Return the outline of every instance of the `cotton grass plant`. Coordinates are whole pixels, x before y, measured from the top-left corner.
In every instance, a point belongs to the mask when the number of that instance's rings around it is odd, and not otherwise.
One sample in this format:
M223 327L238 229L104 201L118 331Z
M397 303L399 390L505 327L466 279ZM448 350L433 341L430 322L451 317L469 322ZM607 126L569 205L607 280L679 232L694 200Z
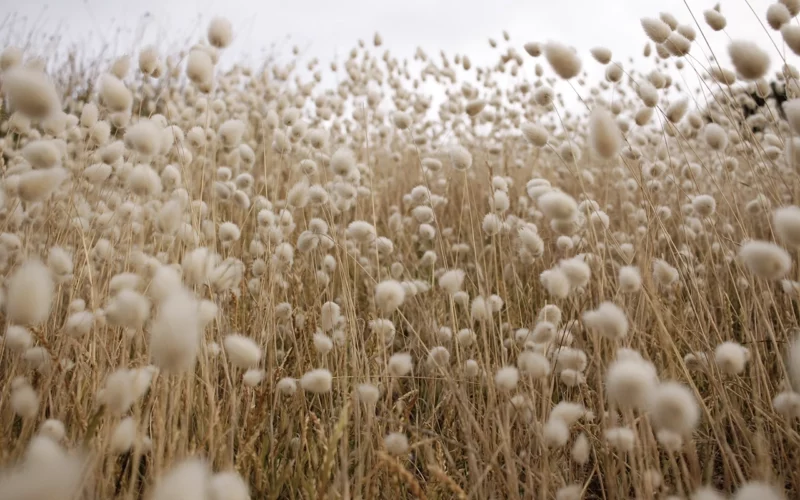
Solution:
M180 53L152 45L90 63L91 71L68 75L59 60L38 57L34 48L5 47L0 54L0 277L2 284L0 499L117 498L239 500L251 498L604 498L779 499L799 496L800 351L798 249L800 245L800 85L792 54L800 54L799 1L782 0L762 8L752 25L775 33L786 47L744 38L707 44L729 25L721 4L694 12L655 12L641 20L643 56L624 64L601 44L582 54L565 40L512 40L508 33L489 40L498 60L482 67L465 54L430 55L420 47L409 64L380 47L392 45L378 33L357 43L345 60L324 64L293 49L294 61L253 67L219 62L236 37L236 26L219 16ZM435 82L446 97L437 107L419 81ZM338 74L333 88L320 84L325 71ZM493 78L511 75L505 88ZM776 91L787 93L779 110ZM597 82L586 71L601 68ZM577 95L577 110L564 103Z

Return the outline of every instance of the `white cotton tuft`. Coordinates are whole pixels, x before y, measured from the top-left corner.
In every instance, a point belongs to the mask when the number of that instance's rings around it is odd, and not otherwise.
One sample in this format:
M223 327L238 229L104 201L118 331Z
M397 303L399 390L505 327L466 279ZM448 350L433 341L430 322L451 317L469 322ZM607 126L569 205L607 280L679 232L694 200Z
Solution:
M14 325L8 325L5 333L3 337L4 346L11 351L19 353L23 353L33 345L33 337L30 331L22 326Z
M152 196L162 193L162 185L160 177L156 171L151 166L143 164L137 164L130 172L126 180L127 186L134 194L141 196Z
M664 43L672 32L670 26L660 19L654 18L642 18L641 23L642 27L650 40L657 44Z
M540 379L546 377L551 371L550 363L545 356L537 352L525 350L520 353L517 359L517 366L521 374L536 379Z
M37 202L44 201L60 187L68 178L69 174L66 169L59 167L45 169L31 170L23 173L19 175L16 193L20 199L26 202Z
M605 107L597 106L593 111L590 117L589 126L589 139L593 148L598 155L605 159L611 159L617 155L622 145L622 136L617 123L612 114Z
M211 57L207 51L199 49L192 49L187 57L186 70L187 77L196 85L201 89L210 85L213 78L214 68L214 63Z
M211 475L210 467L204 459L198 458L188 458L174 466L157 480L151 495L151 500L201 499L209 497L209 479Z
M452 295L461 290L465 276L465 272L459 269L453 269L444 272L439 278L438 285L450 295Z
M330 371L326 369L315 369L305 373L301 378L300 383L301 387L306 391L317 394L321 394L330 392L332 387L332 376Z
M780 487L758 481L749 481L742 485L736 492L731 500L785 500L787 498Z
M571 450L570 456L575 463L579 465L583 465L587 463L589 459L591 448L587 436L582 432L576 439Z
M121 420L115 427L110 440L109 447L112 453L117 454L123 454L129 451L133 446L136 439L136 422L132 417L128 417Z
M113 415L121 415L127 412L133 404L137 396L134 385L136 372L131 370L122 368L111 373L106 379L105 385L102 394L102 402L108 411Z
M563 79L568 80L578 75L582 66L581 61L575 49L557 42L548 42L544 47L545 58L557 75Z
M651 395L658 383L658 379L655 368L652 364L642 359L624 359L619 358L610 364L606 374L606 391L609 403L617 405L620 409L643 409L647 407Z
M571 290L570 280L566 273L561 268L557 268L546 270L540 274L540 281L550 295L556 298L562 299L567 297Z
M700 421L700 410L696 399L692 391L681 383L668 381L660 384L653 393L649 408L649 412L654 428L668 430L684 436L690 434Z
M413 370L413 362L410 354L406 353L396 353L391 356L388 362L388 369L390 374L395 377L400 377L408 375Z
M402 305L405 299L406 292L402 285L398 282L394 280L387 280L378 284L375 288L375 303L378 309L385 314L390 314Z
M127 328L133 330L142 330L150 315L151 305L147 298L133 290L125 288L121 290L111 298L105 308L105 318L109 325L119 327Z
M739 256L750 271L757 276L769 280L777 280L782 278L791 270L792 263L790 255L782 248L775 244L764 241L755 240L744 243L739 250Z
M742 373L745 369L746 364L749 358L749 351L743 346L735 342L728 341L720 344L715 348L714 355L714 360L719 370L723 373L729 375L737 375Z
M223 342L223 346L228 360L235 366L243 370L256 367L261 360L262 354L260 349L256 342L249 338L239 334L232 334L226 336Z
M548 140L548 130L539 125L531 123L525 123L521 125L520 130L527 140L533 145L537 147L542 147L546 145Z
M39 407L39 396L30 384L23 379L13 381L10 397L9 397L11 409L15 414L24 419L34 419L38 413Z
M124 142L127 147L141 155L146 156L152 156L159 152L161 144L161 129L154 120L143 119L127 129L124 136Z
M33 258L23 263L10 277L7 281L6 296L6 319L12 323L22 325L38 325L45 322L49 315L54 292L54 283L48 267L38 259Z
M632 452L635 445L636 439L636 435L631 429L624 427L614 427L606 430L604 434L605 440L612 449L622 452Z
M356 395L358 400L362 403L366 405L375 405L380 397L380 389L376 386L372 384L365 383L359 384L356 388Z
M549 448L560 448L566 445L569 439L569 427L563 420L557 419L549 419L544 425L542 429L542 438L545 445Z
M313 335L313 344L316 351L323 356L329 353L333 348L333 343L332 339L322 332L318 332Z
M458 145L452 148L449 152L450 159L453 167L455 170L464 172L472 166L473 159L471 154L465 147Z
M243 384L247 387L255 387L263 381L266 376L266 372L264 370L254 369L249 369L242 375L242 380Z
M228 19L221 17L214 17L210 22L208 27L207 34L208 42L214 47L222 49L228 47L232 41L233 35L232 25Z
M293 378L289 377L285 377L280 379L276 385L276 388L278 392L287 396L290 396L296 393L297 389L297 381ZM310 382L313 386L313 381Z
M756 80L763 77L768 72L770 65L770 59L769 54L753 42L746 40L733 40L728 47L728 53L736 70L741 77L746 80Z
M29 143L24 146L21 152L22 156L30 163L33 168L38 169L45 169L54 167L61 161L61 153L55 142L50 140L37 140Z
M341 317L340 306L334 302L326 302L321 308L321 312L320 321L322 329L327 332L333 330L337 325Z
M104 74L101 78L99 84L99 90L101 101L112 113L129 111L133 102L133 97L130 91L120 79L113 75L109 74Z
M31 118L41 119L50 115L61 106L60 100L51 80L42 71L23 67L15 67L6 71L3 76L3 89L5 94L9 99L13 109Z
M549 418L552 419L557 419L561 420L569 426L573 425L585 415L587 411L583 404L566 401L561 401L552 409Z
M495 375L495 385L498 390L507 392L515 389L519 380L519 372L517 368L512 366L506 366L499 369Z
M388 452L393 455L403 455L407 453L409 448L408 439L404 433L394 432L385 436L384 441L384 445Z
M249 487L240 474L234 471L227 471L214 474L210 480L208 500L250 500L250 492Z
M48 438L58 443L64 440L66 436L66 429L64 425L60 420L51 418L46 420L40 427L38 433L40 435Z
M577 213L577 204L572 196L560 191L551 191L539 196L537 201L539 209L544 213L546 217L554 219L572 219Z
M800 247L800 207L794 206L787 206L776 209L773 215L773 222L777 236L782 242L788 246L796 248Z
M712 150L717 151L723 151L728 144L729 139L725 130L719 125L715 123L710 123L705 126L703 132L705 141Z
M618 279L620 291L624 293L633 293L637 292L641 289L642 283L641 275L637 266L624 266L619 269Z
M573 258L561 260L558 265L559 269L567 276L571 288L573 289L585 287L589 282L591 275L591 270L589 266L582 257L573 257Z
M665 261L660 259L655 259L653 263L653 277L661 286L670 286L678 280L679 276L678 270Z
M153 364L168 373L178 373L190 371L194 368L199 348L201 335L198 312L199 308L197 301L193 294L185 289L179 289L174 291L162 301L158 312L150 328L150 351Z
M628 321L624 311L612 302L607 301L600 304L597 309L584 312L582 316L583 322L587 329L596 333L610 340L618 340L623 338L627 335L628 329Z

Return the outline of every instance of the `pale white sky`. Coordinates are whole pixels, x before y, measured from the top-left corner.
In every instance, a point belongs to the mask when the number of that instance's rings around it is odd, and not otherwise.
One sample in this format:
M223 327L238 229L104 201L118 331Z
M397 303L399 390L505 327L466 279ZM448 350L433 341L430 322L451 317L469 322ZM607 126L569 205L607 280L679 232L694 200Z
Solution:
M227 56L247 54L255 57L272 42L279 42L288 36L324 61L337 52L345 54L359 38L370 39L376 30L382 33L386 47L399 55L410 55L418 44L431 53L443 48L447 53L469 53L474 62L495 60L486 39L494 36L499 42L503 28L511 34L512 42L520 48L525 41L555 39L574 45L584 54L594 45L608 45L618 58L640 54L645 39L638 20L645 16L655 16L662 11L672 12L681 23L694 24L686 4L702 24L702 11L713 6L714 0L646 0L471 0L80 0L32 0L24 2L0 0L0 17L15 14L28 19L27 23L15 22L17 31L36 25L40 32L52 32L56 26L67 39L113 44L118 30L123 30L121 38L129 42L138 27L144 27L145 40L167 39L177 41L202 35L208 20L215 15L224 15L234 23L236 38ZM722 0L722 11L728 18L728 33L732 37L746 37L766 45L770 40L749 6L763 19L769 0ZM706 30L712 44L723 49L727 35ZM1 31L8 33L6 24Z
M400 57L411 57L418 45L434 56L442 48L451 58L454 53L469 54L474 65L494 64L499 56L498 50L489 48L488 37L501 41L504 28L511 36L511 42L521 54L524 42L557 40L577 47L590 74L600 75L600 66L590 58L588 51L592 46L603 45L613 50L614 58L628 65L628 56L640 56L646 40L639 21L644 16L656 16L663 11L670 12L682 23L696 26L691 14L701 24L710 44L725 65L729 66L725 48L730 37L751 39L773 53L773 71L780 68L778 54L769 37L783 50L780 38L765 25L764 14L771 1L765 0L721 0L722 11L729 20L726 32L712 32L703 21L702 11L712 7L718 0L535 0L119 0L32 0L25 2L0 0L0 18L11 16L0 28L0 44L35 27L38 33L59 32L65 40L96 48L105 47L116 55L151 42L174 42L183 47L186 39L198 40L204 33L209 19L216 15L226 16L234 24L235 40L223 56L223 63L245 58L257 63L273 41L283 45L285 55L295 43L305 50L306 60L315 55L325 64L336 55L345 56L361 37L369 43L376 30L382 34L385 49ZM706 65L708 49L701 36L690 54ZM525 64L526 71L532 72L533 64ZM797 57L789 61L798 66ZM141 35L143 42L134 42Z

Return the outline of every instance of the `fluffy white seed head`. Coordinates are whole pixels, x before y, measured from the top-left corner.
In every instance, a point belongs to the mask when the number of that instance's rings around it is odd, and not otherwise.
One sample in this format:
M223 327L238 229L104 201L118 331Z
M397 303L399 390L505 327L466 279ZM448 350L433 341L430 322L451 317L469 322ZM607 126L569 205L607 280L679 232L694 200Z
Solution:
M52 194L68 179L69 175L67 170L59 167L27 171L19 175L16 192L20 199L26 202L38 202L46 200Z
M209 497L209 479L211 475L210 467L204 459L194 457L186 459L174 466L157 480L151 495L152 500L196 499Z
M287 396L290 396L295 394L297 390L297 382L294 378L288 377L284 377L277 382L276 387L278 392ZM315 377L324 378L324 375L309 376L308 382L311 386L324 388L322 382L314 382Z
M196 299L190 291L182 288L174 291L162 301L158 313L150 326L150 351L153 364L168 373L175 373L186 372L194 368L199 348L201 331L199 320L199 307Z
M24 419L34 419L38 413L39 405L39 397L35 390L25 380L24 383L15 384L11 391L10 398L10 404L11 408L15 414Z
M330 392L332 387L332 375L330 371L321 367L320 369L315 369L307 372L301 377L300 382L301 387L306 391L316 394L321 394Z
M725 130L719 125L715 123L708 123L704 129L704 139L711 149L717 151L722 151L728 146L728 136Z
M230 471L218 472L211 477L208 487L209 491L209 495L208 500L250 500L250 489L248 485L241 475L235 471Z
M260 361L262 356L261 350L256 342L245 336L238 334L232 334L225 337L223 344L227 358L235 366L243 370L256 367Z
M662 20L657 18L651 18L650 17L641 19L641 24L646 34L654 43L659 44L664 43L672 32L672 30L669 25Z
M399 456L408 453L409 445L407 436L405 434L398 432L392 432L385 436L384 441L384 446L390 454Z
M495 375L495 385L498 390L508 392L516 388L519 378L519 372L517 368L513 366L505 366L498 370Z
M546 145L548 140L549 135L547 129L537 124L531 123L525 123L521 125L521 132L530 143L537 147L542 147Z
M577 204L572 196L560 191L550 191L538 197L538 207L548 218L570 220L577 214Z
M745 366L749 358L749 351L743 346L735 342L728 341L720 344L715 348L714 355L714 360L718 368L723 374L732 375L736 375L740 374L745 370Z
M776 209L773 215L773 222L776 233L779 239L787 246L796 248L800 246L800 207L794 206L787 206Z
M130 91L122 81L116 76L109 74L105 74L101 76L99 84L99 91L102 103L113 113L126 112L131 109L133 102L133 97Z
M593 148L598 155L605 159L611 159L617 155L622 145L622 137L618 126L611 113L605 107L597 106L592 112L589 123L590 135L589 139Z
M461 146L456 146L450 149L449 155L453 168L458 171L467 171L472 165L473 159L471 153L465 148Z
M742 40L733 40L728 47L728 51L731 61L739 75L746 80L756 80L763 77L769 69L770 65L770 59L768 53L762 49L752 41Z
M683 384L669 381L660 384L653 393L649 409L651 421L656 429L665 429L683 435L689 435L699 422L700 418L700 410L696 399L692 391Z
M583 432L576 439L571 449L570 456L575 463L579 465L583 465L587 463L591 452L591 446L587 437Z
M759 481L750 481L740 486L731 500L787 500L785 495L780 487Z
M563 79L568 80L577 76L580 72L582 66L581 61L575 49L558 42L548 42L544 47L545 58L557 75Z
M624 293L633 293L637 292L641 289L642 283L641 274L637 266L624 266L619 269L618 277L619 283L619 289Z
M658 383L655 367L650 363L640 359L617 359L609 366L606 376L606 391L609 402L622 409L643 409L647 407L651 395Z
M525 350L520 353L517 359L517 366L520 373L524 376L528 376L534 379L540 379L549 375L551 369L549 360L543 355L534 351Z
M60 100L53 84L47 76L39 70L22 67L15 67L4 72L3 85L4 92L8 97L13 109L31 118L41 119L50 115L61 106Z
M228 19L221 17L215 17L210 21L207 32L208 42L213 46L220 49L228 47L232 41L233 35L232 25Z
M792 264L790 255L782 248L775 244L764 241L756 240L744 243L739 250L739 256L750 271L757 276L769 280L778 280L784 277L788 273L791 268Z
M390 375L397 377L407 376L413 370L413 362L410 354L406 353L396 353L391 356L388 362L388 368Z
M676 282L679 278L679 274L678 270L662 259L655 259L653 263L653 276L657 283L663 286L669 286Z
M46 321L49 315L54 292L54 283L48 267L38 259L29 259L18 268L10 277L7 282L6 301L6 316L8 321L20 325L38 325Z
M375 289L375 303L378 309L384 314L390 314L403 304L406 294L404 287L398 282L394 280L387 280L378 284Z
M64 424L60 420L51 418L46 420L40 427L38 432L40 436L46 437L58 443L63 441L66 436L66 429Z
M110 451L115 454L122 454L128 452L133 446L136 439L136 422L133 417L128 417L121 420L115 427L112 433L109 444Z
M628 320L625 312L614 303L606 301L600 304L597 309L584 312L582 316L583 322L587 329L596 333L610 340L619 340L625 337L628 331Z
M378 387L372 384L364 383L358 385L356 389L356 396L360 402L368 406L376 404L380 396L380 391Z

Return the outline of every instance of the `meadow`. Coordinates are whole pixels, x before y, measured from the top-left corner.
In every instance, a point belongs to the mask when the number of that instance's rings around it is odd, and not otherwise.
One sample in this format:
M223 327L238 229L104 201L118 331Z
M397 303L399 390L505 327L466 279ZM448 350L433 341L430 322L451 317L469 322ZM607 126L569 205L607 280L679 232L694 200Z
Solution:
M800 72L786 59L800 55L800 0L780 0L752 17L753 31L779 34L782 47L740 38L711 48L705 34L726 31L725 7L642 18L639 58L623 62L601 45L583 54L563 40L516 40L503 32L488 40L497 57L490 66L474 66L468 54L416 52L411 62L395 57L378 32L337 62L303 58L297 48L291 61L221 67L219 59L236 35L236 26L221 16L210 21L202 38L173 53L151 45L81 66L78 59L51 60L21 43L0 51L0 323L0 497L4 500L141 499L156 500L340 499L603 499L780 500L800 497L800 268ZM425 90L433 85L442 92L440 104ZM321 84L333 72L336 85Z

